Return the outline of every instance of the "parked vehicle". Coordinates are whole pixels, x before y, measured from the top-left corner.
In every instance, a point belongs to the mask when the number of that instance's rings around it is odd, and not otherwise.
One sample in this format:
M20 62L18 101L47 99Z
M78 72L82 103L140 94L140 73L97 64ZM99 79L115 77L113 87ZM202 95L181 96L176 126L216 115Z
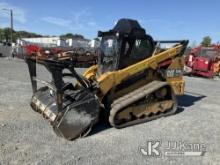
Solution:
M195 75L209 78L213 78L215 76L219 76L220 72L220 46L218 45L212 45L207 47L201 46L199 46L191 50L191 52L186 56L185 61L187 72L190 75Z

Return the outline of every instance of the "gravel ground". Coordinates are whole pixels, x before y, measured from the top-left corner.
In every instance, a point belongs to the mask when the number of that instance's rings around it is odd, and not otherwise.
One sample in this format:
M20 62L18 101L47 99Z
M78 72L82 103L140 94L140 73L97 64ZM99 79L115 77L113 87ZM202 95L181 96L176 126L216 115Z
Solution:
M0 60L0 164L43 164L59 165L62 164L81 164L85 165L90 164L148 164L190 164L194 165L199 164L211 165L216 164L220 164L220 129L219 125L220 115L220 108L219 104L220 98L220 80L210 80L199 78L185 77L186 83L186 91L184 96L178 97L179 105L178 111L175 115L158 119L150 122L122 129L118 129L112 128L102 123L96 126L90 136L74 141L67 141L56 136L47 122L38 114L32 111L29 105L29 101L32 93L26 64L22 60L2 58ZM165 147L164 144L168 144L168 141L183 141L187 143L205 144L206 150L204 156L164 156ZM163 155L159 158L144 156L140 151L140 147L147 148L147 141L152 140L159 140L163 143L158 147ZM41 68L40 70L46 78L47 76Z

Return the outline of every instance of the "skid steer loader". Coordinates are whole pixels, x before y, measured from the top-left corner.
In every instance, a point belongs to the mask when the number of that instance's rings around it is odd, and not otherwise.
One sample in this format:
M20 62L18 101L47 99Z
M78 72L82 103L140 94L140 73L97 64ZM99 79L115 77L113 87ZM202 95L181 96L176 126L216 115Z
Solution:
M45 58L36 53L35 55L27 57L26 61L28 65L33 91L33 95L31 99L31 105L32 109L42 114L51 124L55 133L59 136L64 138L70 140L86 136L90 131L93 125L97 123L102 118L107 117L110 125L116 128L121 128L149 121L164 116L174 114L177 108L177 103L175 95L180 95L184 93L184 82L182 77L184 62L182 56L188 43L188 40L174 41L154 41L152 37L146 33L136 20L126 19L120 19L113 29L106 32L98 32L98 36L101 37L101 45L97 52L98 56L98 64L91 67L86 70L83 75L77 73L75 69L76 63L73 56L66 54L58 54ZM51 83L37 78L36 71L36 63L43 64L51 74L52 78ZM170 44L174 44L169 48L160 48L161 43ZM65 77L72 77L76 83L63 81ZM41 82L45 85L38 89L37 82Z

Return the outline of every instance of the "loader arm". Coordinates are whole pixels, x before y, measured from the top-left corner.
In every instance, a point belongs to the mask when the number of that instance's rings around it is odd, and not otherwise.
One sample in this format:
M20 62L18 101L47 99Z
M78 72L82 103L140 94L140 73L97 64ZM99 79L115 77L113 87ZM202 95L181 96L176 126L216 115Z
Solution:
M105 96L106 93L111 89L119 84L123 81L132 76L146 69L151 68L155 70L158 66L159 63L167 59L174 59L177 55L181 56L184 52L187 44L188 44L188 41L186 41L182 40L184 41L179 41L180 44L179 44L174 47L157 54L154 55L148 58L137 63L120 70L112 72L107 72L99 77L97 80L100 89L99 98ZM84 75L86 78L90 78L90 76L93 76L93 78L95 74L94 72L97 71L96 67L92 67L92 68L87 70ZM184 81L180 82L183 83L183 82Z

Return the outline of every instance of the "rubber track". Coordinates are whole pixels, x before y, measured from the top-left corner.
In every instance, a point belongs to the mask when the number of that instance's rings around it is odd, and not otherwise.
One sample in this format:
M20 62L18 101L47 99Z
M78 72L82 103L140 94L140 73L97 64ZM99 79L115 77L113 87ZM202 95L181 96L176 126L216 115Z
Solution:
M152 117L146 117L142 119L139 119L128 122L120 125L116 125L114 122L114 119L118 111L133 103L146 96L159 89L162 87L170 85L166 82L158 81L155 80L148 84L135 90L134 91L123 96L119 98L112 103L110 112L109 121L112 126L116 128L121 128L137 124L145 122L156 119L157 118L174 114L177 108L177 103L176 98L172 90L172 98L174 102L174 104L173 109L166 113L164 113L157 115L154 114Z

